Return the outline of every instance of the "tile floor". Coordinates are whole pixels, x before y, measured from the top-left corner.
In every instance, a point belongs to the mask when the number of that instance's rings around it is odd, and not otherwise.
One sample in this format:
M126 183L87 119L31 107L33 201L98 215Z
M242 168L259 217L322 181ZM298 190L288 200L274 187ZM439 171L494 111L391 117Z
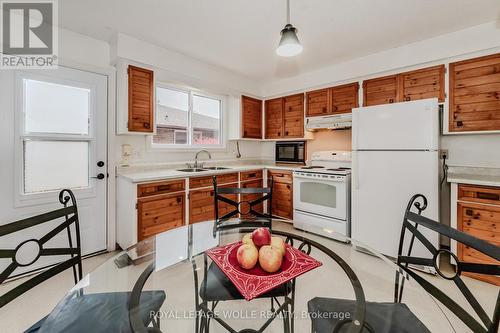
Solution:
M176 316L176 320L169 318L162 321L162 327L168 332L194 332L193 320L184 318L190 316L194 301L193 274L191 264L186 261L153 274L145 286L145 290L160 289L165 290L167 297L161 309L163 315L169 317ZM23 295L0 310L0 332L18 332L22 331L51 311L58 302L73 285L72 271L66 271ZM323 296L352 298L353 293L348 281L337 265L328 258L318 254L315 258L325 263L322 267L301 277L298 281L296 297L296 312L299 316L295 322L295 333L310 332L310 319L300 317L306 311L307 301L315 296ZM309 233L308 237L327 246L342 257L352 267L362 283L367 300L391 301L393 294L393 268L379 259L353 250L345 245ZM83 260L84 273L92 272L86 292L113 291L130 290L137 277L145 268L146 264L122 268L117 276L117 268L110 259L118 253L108 253ZM469 331L458 319L441 305L435 302L417 286L409 285L406 289L403 300L433 332L465 332ZM238 330L247 327L258 328L265 320L260 314L263 309L269 308L269 300L255 300L251 302L241 301L221 302L218 307L221 312L234 316L227 320ZM466 283L482 304L488 313L492 313L499 287L464 277ZM454 285L438 276L422 274L465 307L465 301ZM272 322L265 332L282 332L282 322L278 319ZM279 222L274 225L277 230L293 231L293 226ZM0 294L11 288L12 284L21 283L19 280L0 286ZM226 332L216 323L211 323L211 332ZM201 267L201 255L197 263ZM231 234L229 238L240 237ZM449 315L444 317L443 312Z

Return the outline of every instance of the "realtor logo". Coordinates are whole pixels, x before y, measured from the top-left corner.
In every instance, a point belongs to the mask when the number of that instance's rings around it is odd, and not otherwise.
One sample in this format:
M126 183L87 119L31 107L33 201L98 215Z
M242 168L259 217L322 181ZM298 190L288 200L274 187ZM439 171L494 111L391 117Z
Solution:
M4 69L29 68L55 68L57 65L57 15L57 4L56 0L33 1L4 1L0 2L1 22L1 38L0 43L2 47L0 58L0 68Z

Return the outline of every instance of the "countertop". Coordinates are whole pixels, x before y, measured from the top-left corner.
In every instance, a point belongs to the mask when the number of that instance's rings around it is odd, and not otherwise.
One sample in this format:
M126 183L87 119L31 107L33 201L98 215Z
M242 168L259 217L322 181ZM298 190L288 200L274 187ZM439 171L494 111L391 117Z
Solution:
M259 169L269 169L288 170L292 171L300 168L302 166L296 165L277 165L270 163L265 164L253 164L229 165L219 164L218 166L228 167L230 169L218 170L210 170L199 172L187 172L177 171L177 169L185 168L185 166L159 168L137 167L132 167L128 171L126 167L120 167L117 173L118 177L122 177L124 179L133 183L147 182L152 181L163 180L175 178L182 178L206 176L228 173L254 170Z
M451 183L458 183L475 185L492 186L500 187L500 169L496 168L487 168L465 167L449 167L447 181Z

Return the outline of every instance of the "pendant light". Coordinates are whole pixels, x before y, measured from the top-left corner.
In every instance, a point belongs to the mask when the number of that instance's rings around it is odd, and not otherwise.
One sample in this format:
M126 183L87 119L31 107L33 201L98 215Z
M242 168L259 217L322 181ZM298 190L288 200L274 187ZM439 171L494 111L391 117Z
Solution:
M277 55L284 57L292 57L297 55L302 52L303 48L297 36L297 30L290 22L290 0L287 0L287 23L281 31L281 38L278 46L276 50Z

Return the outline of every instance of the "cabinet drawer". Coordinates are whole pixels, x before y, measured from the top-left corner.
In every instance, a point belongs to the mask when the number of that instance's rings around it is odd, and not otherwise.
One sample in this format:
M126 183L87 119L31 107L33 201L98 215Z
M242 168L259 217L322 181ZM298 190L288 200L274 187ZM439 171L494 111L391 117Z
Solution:
M138 240L140 241L146 238L165 231L184 225L185 193L182 192L177 194L169 194L156 197L144 198L138 200Z
M213 186L213 176L206 176L202 177L194 177L189 179L190 188L196 188L209 187ZM217 184L226 184L236 182L238 181L238 173L230 173L228 174L221 174L216 176L217 180Z
M243 181L258 179L262 179L263 174L262 171L263 170L254 170L250 171L240 172L240 180Z
M184 179L179 179L181 180L176 180L159 182L143 184L139 184L137 190L137 197L143 197L153 195L169 193L181 191L185 190L185 183Z
M477 186L465 185L460 184L458 188L458 200L463 201L475 202L491 204L500 206L500 188L494 187Z
M292 183L293 175L292 177L292 172L288 171L276 170L268 170L268 178L272 177L274 182L285 183Z

